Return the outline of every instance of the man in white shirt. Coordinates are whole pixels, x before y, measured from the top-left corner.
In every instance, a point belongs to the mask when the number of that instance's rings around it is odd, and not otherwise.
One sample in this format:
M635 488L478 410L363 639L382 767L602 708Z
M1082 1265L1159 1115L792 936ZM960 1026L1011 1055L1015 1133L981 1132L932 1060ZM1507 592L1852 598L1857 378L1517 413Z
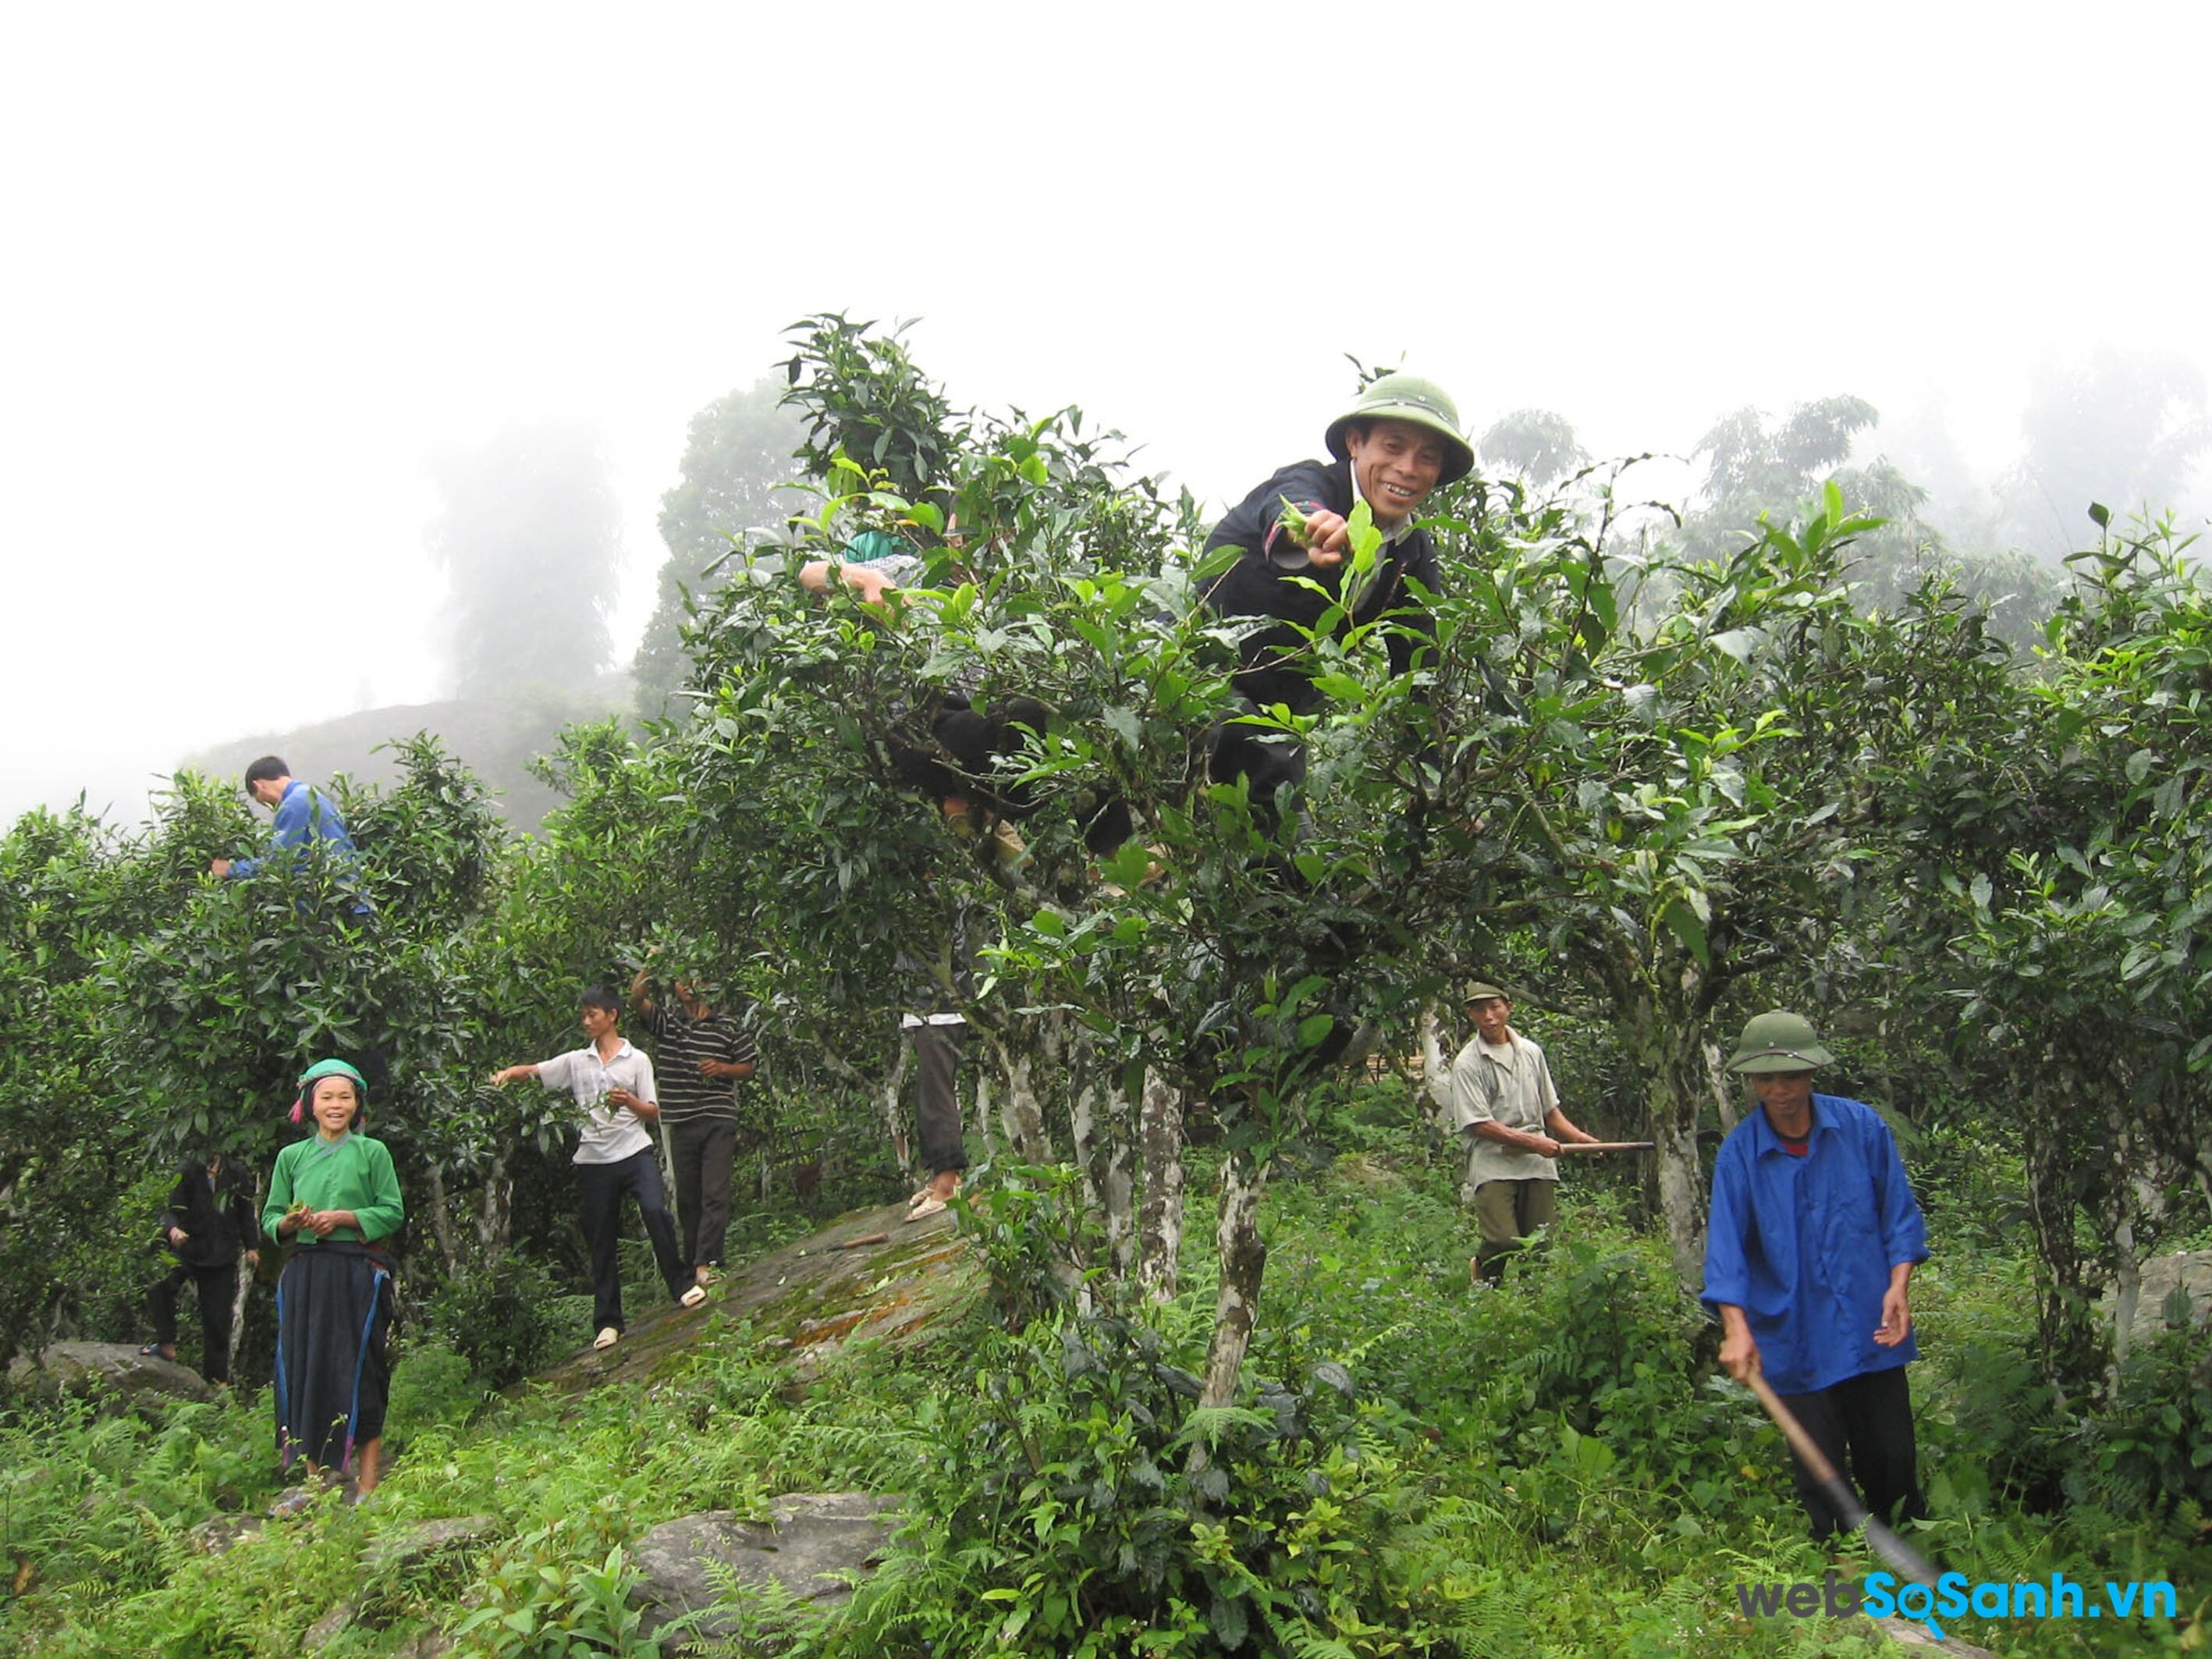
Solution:
M613 1347L624 1328L617 1249L623 1195L634 1197L671 1296L688 1308L703 1303L706 1294L680 1258L675 1226L647 1126L658 1121L657 1091L651 1061L618 1033L619 1004L611 986L589 987L580 1000L580 1018L588 1044L544 1061L511 1066L493 1073L491 1081L497 1087L520 1078L534 1078L547 1088L570 1091L584 1118L575 1159L580 1185L580 1218L591 1255L594 1300L595 1348Z
M1563 1112L1542 1049L1510 1027L1511 1003L1502 988L1479 981L1468 988L1464 1002L1477 1033L1457 1054L1451 1067L1450 1092L1455 1125L1469 1146L1468 1188L1472 1194L1481 1235L1478 1255L1469 1261L1470 1276L1495 1286L1502 1283L1506 1261L1534 1233L1556 1220L1557 1158L1562 1143L1593 1143L1595 1139L1572 1124Z

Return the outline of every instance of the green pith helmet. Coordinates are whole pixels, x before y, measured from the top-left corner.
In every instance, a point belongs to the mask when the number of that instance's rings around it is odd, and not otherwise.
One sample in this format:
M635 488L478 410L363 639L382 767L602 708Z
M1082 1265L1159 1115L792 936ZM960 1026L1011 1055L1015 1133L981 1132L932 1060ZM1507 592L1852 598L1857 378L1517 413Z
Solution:
M1492 999L1510 1001L1507 993L1491 982L1479 981L1469 983L1466 988L1462 1000L1463 1006Z
M1474 459L1473 449L1460 431L1455 406L1449 395L1433 381L1401 372L1383 375L1364 389L1353 407L1329 424L1325 438L1329 454L1340 460L1346 459L1346 431L1355 422L1395 418L1425 428L1444 440L1446 453L1438 484L1449 484L1471 471Z
M1751 1018L1744 1028L1735 1053L1729 1063L1730 1070L1748 1074L1808 1072L1834 1063L1832 1054L1820 1045L1812 1025L1802 1016L1776 1009Z

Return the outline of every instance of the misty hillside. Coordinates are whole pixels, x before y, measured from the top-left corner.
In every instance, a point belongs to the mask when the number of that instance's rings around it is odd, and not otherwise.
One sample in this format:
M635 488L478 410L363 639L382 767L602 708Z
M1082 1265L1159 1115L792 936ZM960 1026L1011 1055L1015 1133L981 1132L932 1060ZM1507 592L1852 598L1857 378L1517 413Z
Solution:
M528 771L529 760L550 750L563 726L629 711L633 693L628 673L606 673L579 687L532 685L511 696L466 697L370 709L286 731L256 734L193 754L183 764L218 775L239 775L255 757L273 752L289 761L295 775L313 782L342 772L365 781L388 782L397 771L386 745L422 731L431 732L490 787L501 815L520 833L532 833L560 797Z

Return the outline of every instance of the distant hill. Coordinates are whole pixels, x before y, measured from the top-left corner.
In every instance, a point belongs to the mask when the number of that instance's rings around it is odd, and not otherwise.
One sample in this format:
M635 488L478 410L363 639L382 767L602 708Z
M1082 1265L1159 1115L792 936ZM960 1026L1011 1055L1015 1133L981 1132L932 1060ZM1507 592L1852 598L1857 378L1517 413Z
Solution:
M285 758L297 776L313 782L343 772L360 781L386 782L395 775L394 757L381 746L423 731L431 732L477 773L494 793L498 811L518 832L531 833L561 798L528 773L528 760L550 750L563 726L630 712L633 690L629 675L617 672L576 687L531 686L498 699L459 699L374 708L288 731L252 735L190 756L183 764L219 775L238 775L255 758L271 752Z

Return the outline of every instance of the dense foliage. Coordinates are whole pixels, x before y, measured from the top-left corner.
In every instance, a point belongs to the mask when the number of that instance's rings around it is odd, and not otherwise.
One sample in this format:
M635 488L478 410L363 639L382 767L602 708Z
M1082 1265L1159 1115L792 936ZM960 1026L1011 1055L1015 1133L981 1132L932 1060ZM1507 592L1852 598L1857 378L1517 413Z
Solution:
M0 1360L70 1335L131 1338L165 1165L216 1148L265 1170L302 1065L333 1050L360 1059L410 1204L400 1461L380 1501L400 1516L495 1512L502 1542L446 1578L372 1586L386 1627L477 1618L481 1649L624 1651L625 1546L682 1504L745 1508L813 1480L911 1493L910 1544L819 1644L830 1651L1784 1652L1796 1637L1715 1626L1717 1586L1804 1566L1774 1449L1741 1395L1711 1382L1711 1338L1691 1300L1711 1139L1741 1109L1716 1060L1746 1014L1787 1002L1820 1018L1855 1088L1896 1121L1937 1225L1927 1315L1938 1546L2013 1577L2085 1561L2177 1579L2207 1497L2205 1323L2184 1297L2136 1343L2142 1261L2204 1233L2212 827L2205 803L2212 589L2168 526L2108 522L2022 650L2005 566L1964 569L1912 533L1911 484L1877 468L1833 480L1869 411L1848 399L1715 427L1707 493L1677 518L1632 508L1632 472L1587 466L1557 419L1528 410L1484 447L1498 461L1431 503L1446 574L1427 647L1395 674L1380 648L1412 616L1313 635L1320 713L1236 702L1237 629L1204 610L1199 517L1080 416L960 411L893 334L829 315L799 325L776 419L759 389L703 416L679 510L709 512L716 455L787 426L809 495L774 545L732 550L655 659L679 684L665 721L574 727L541 768L565 802L532 841L506 838L470 773L428 737L404 742L389 787L329 782L362 848L358 866L311 856L228 884L204 872L264 833L228 784L184 773L136 838L81 814L29 814L0 839ZM992 1286L976 1327L920 1371L864 1363L789 1401L738 1342L639 1411L600 1399L568 1423L528 1402L477 1425L481 1402L584 1335L562 1101L482 1082L493 1066L573 1047L576 990L652 966L746 1010L763 1050L756 1097L778 1125L733 1234L755 1247L904 1184L902 1010L962 1009L975 1149L992 1161L961 1217ZM266 1493L246 1402L142 1425L18 1407L4 1465L20 1630L52 1630L52 1651L278 1651L334 1594L361 1519L321 1516L290 1578L249 1550L228 1568L181 1556L182 1526ZM1419 1088L1354 1079L1419 1054L1449 986L1479 972L1514 984L1586 1123L1659 1143L1647 1172L1591 1172L1573 1231L1507 1294L1469 1296L1452 1157L1431 1141ZM902 781L933 708L1037 706L975 797L1019 813L1020 851ZM1304 743L1311 768L1295 803L1207 776L1207 734L1226 721ZM799 580L866 529L898 538L929 576L884 602ZM1186 1175L1218 1194L1207 1249L1183 1248ZM240 1401L266 1373L266 1334L248 1319ZM42 1483L15 1450L65 1447Z

